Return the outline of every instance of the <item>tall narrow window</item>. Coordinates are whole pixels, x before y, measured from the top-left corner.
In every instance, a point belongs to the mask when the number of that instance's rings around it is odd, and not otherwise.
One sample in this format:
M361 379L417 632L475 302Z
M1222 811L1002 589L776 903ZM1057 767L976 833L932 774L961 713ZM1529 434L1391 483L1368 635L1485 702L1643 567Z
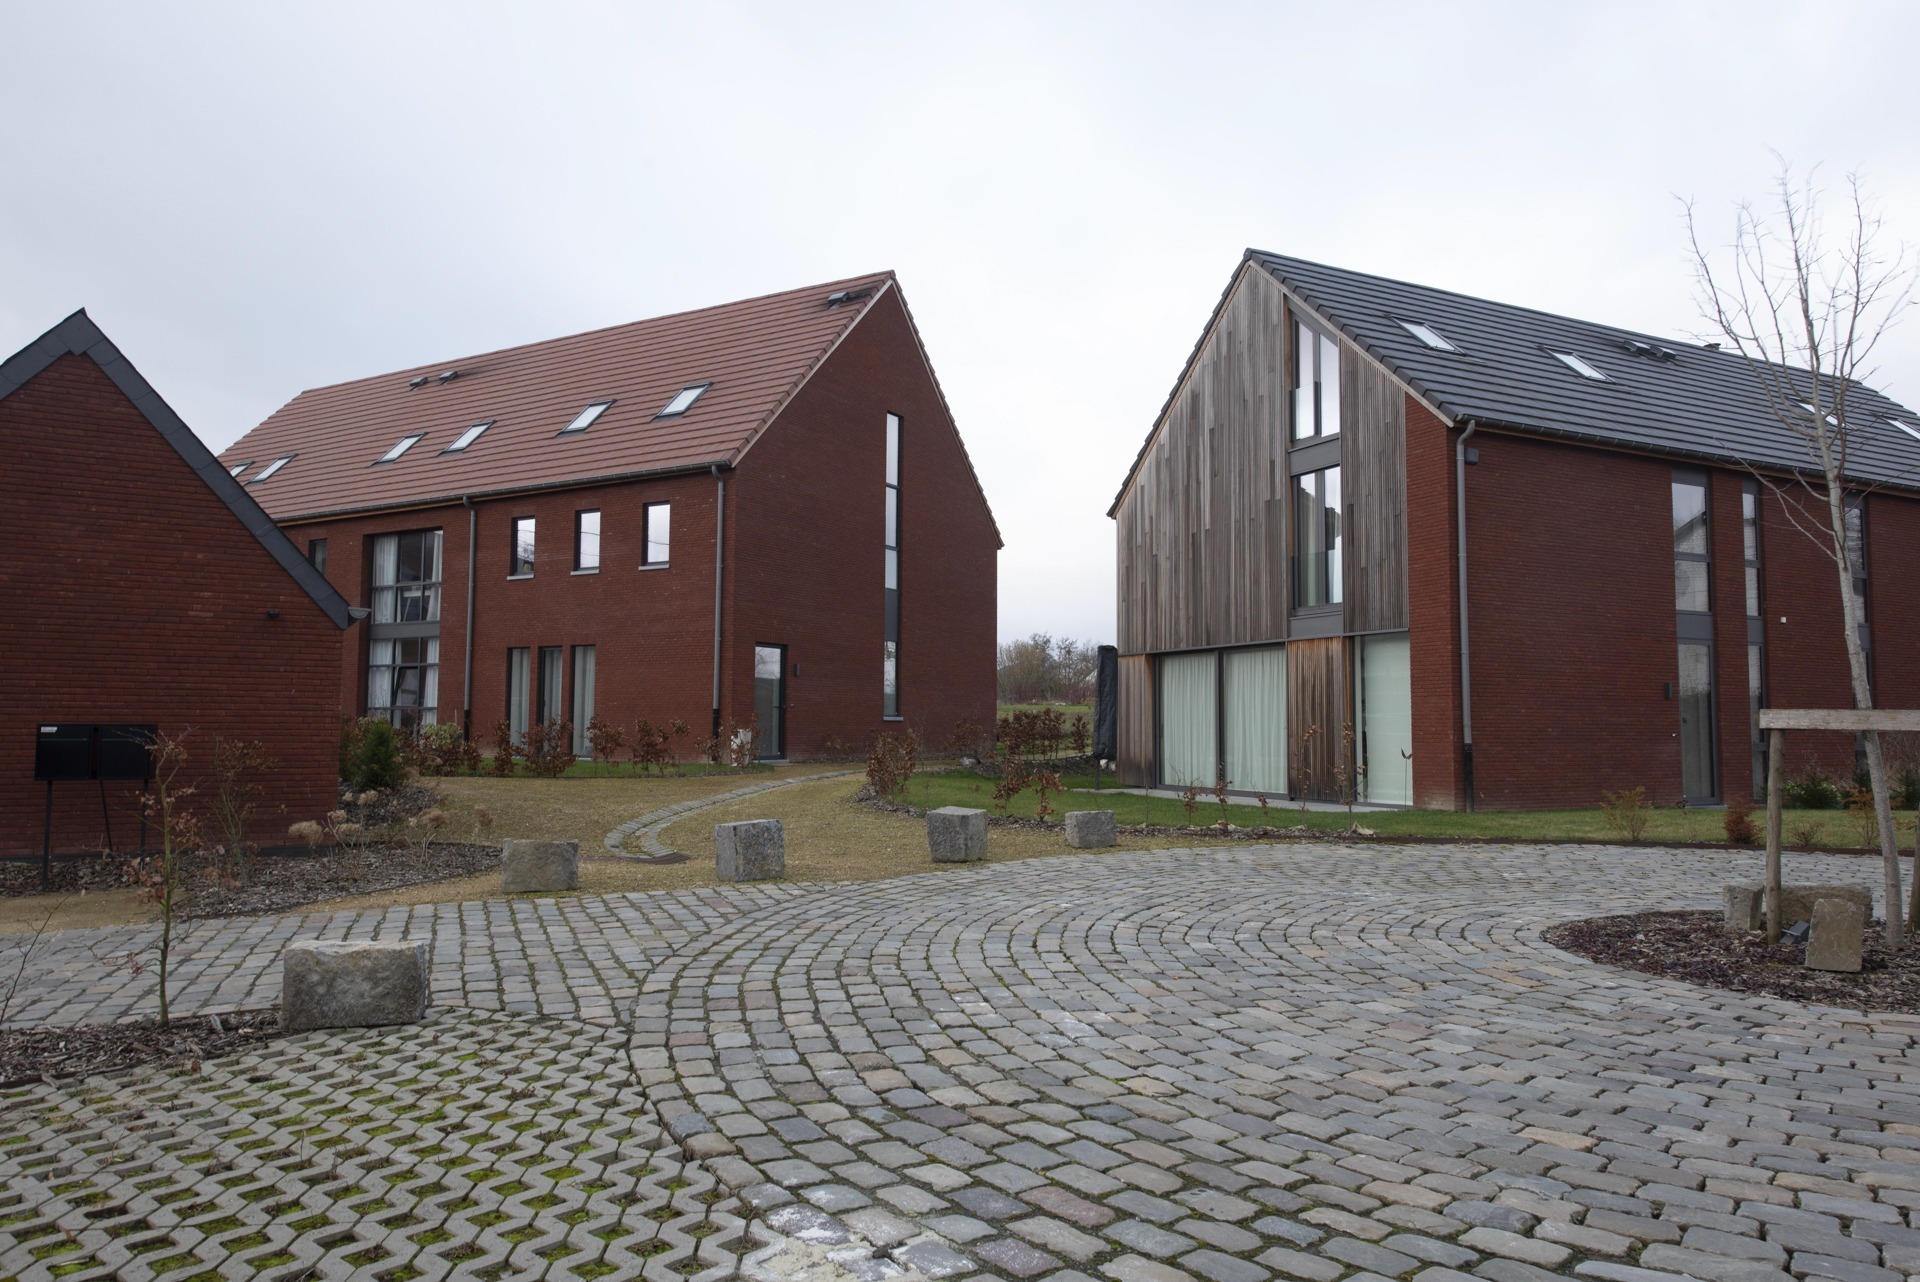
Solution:
M1749 723L1751 742L1752 794L1758 801L1763 795L1768 775L1768 736L1759 727L1759 713L1766 705L1763 601L1761 594L1761 548L1759 514L1760 493L1758 481L1748 480L1743 483L1742 512L1748 683Z
M1670 485L1674 562L1681 767L1683 800L1690 804L1711 804L1719 801L1719 782L1714 723L1713 631L1708 488L1706 473L1691 469L1674 469Z
M437 716L442 531L434 529L375 536L371 545L372 612L369 621L366 699L368 714L406 727L435 723ZM325 540L315 540L309 547L309 558L324 571L326 559Z
M1336 466L1294 476L1294 524L1293 599L1296 610L1336 605L1342 601L1343 570L1342 565L1343 544L1340 469Z
M441 533L440 529L378 536L373 540L372 619L373 625L438 623L440 617L441 559Z
M562 700L562 648L557 646L539 648L539 680L535 716L540 723L549 723L561 718L564 711Z
M1340 390L1339 345L1336 339L1319 331L1304 321L1296 319L1291 367L1292 377L1292 435L1294 440L1303 441L1336 434L1340 431Z
M900 637L900 417L889 413L886 417L885 461L885 537L883 675L883 717L900 717L899 643Z
M509 577L531 577L534 572L536 533L536 519L532 517L514 518L513 525L512 557Z
M600 533L601 513L597 510L582 510L575 513L574 552L573 570L577 573L597 572L600 566Z
M595 715L595 677L596 649L591 645L577 645L572 648L572 698L573 750L576 756L590 759L592 746L588 731Z
M369 639L368 684L368 716L384 719L395 725L412 728L436 722L437 714L439 640L435 636Z
M670 555L671 503L647 503L643 510L644 538L644 556L643 565L668 565Z
M1160 698L1160 781L1163 786L1212 788L1218 776L1218 656L1214 652L1167 654L1158 660L1158 686Z
M324 537L310 540L308 550L308 559L311 565L324 575L327 567L327 541Z
M524 745L530 722L530 649L517 646L508 650L508 679L507 702L509 732L513 745Z

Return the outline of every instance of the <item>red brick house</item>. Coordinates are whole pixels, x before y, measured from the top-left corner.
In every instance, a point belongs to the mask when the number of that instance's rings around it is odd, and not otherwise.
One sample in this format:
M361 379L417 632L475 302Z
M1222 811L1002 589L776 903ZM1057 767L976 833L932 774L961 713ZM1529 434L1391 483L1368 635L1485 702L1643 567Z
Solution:
M202 777L217 737L259 740L277 764L268 777L256 840L283 840L289 822L320 818L336 804L339 690L332 676L349 607L84 313L77 312L0 365L0 444L4 444L6 501L0 508L0 539L23 552L0 569L0 649L8 666L0 697L0 854L40 851L47 788L35 779L35 739L44 724L151 724L164 734L186 734L189 776ZM65 782L54 789L52 840L55 850L100 849L109 843L130 849L139 826L139 784Z
M1641 786L1657 804L1745 801L1765 782L1759 707L1851 707L1834 564L1793 522L1772 485L1808 469L1804 445L1778 422L1739 355L1251 250L1233 277L1108 514L1118 522L1119 769L1127 783L1210 784L1223 773L1234 791L1442 807L1532 808L1598 805L1602 792ZM1863 589L1876 704L1920 708L1920 602L1902 588L1920 562L1920 417L1867 388L1849 390L1855 582ZM1854 768L1850 736L1791 736L1789 778L1816 762L1844 780Z
M904 721L937 743L961 718L989 724L995 709L996 526L895 279L886 272L410 369L304 392L227 450L221 460L348 599L371 612L338 659L340 697L347 709L410 724L456 722L487 747L501 722L517 740L535 723L568 720L582 756L594 716L624 727L683 718L698 737L724 724L756 726L755 753L767 759L845 751Z

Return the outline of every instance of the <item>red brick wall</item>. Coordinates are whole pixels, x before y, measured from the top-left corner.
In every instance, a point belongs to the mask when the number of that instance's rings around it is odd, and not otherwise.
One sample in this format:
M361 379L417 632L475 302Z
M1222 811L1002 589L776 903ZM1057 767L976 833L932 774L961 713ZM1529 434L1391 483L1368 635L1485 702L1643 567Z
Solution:
M885 415L901 416L901 710L905 720L936 750L962 718L990 726L996 710L997 537L960 445L895 293L878 302L745 458L728 489L729 526L740 534L729 562L727 708L741 718L751 713L753 645L761 643L788 645L789 675L788 752L796 757L823 753L830 737L857 747L883 728Z
M0 648L8 667L0 692L0 852L39 851L45 786L32 781L35 726L42 722L152 721L165 733L187 733L190 776L206 770L216 736L261 740L276 761L253 836L263 842L283 841L288 823L321 816L334 805L339 698L334 672L340 631L90 359L69 354L0 402L0 439L7 441L7 501L0 505L0 539L15 551L0 574L8 608L0 619ZM98 849L106 840L98 784L66 783L55 785L55 849ZM116 846L132 848L139 824L134 785L108 785L108 813Z
M885 413L902 415L903 562L902 707L908 721L937 746L962 716L990 725L995 709L995 540L989 518L896 297L882 298L727 479L723 712L739 724L753 716L753 647L757 641L789 646L789 754L821 755L831 737L856 749L885 725L881 718ZM630 731L638 719L685 718L694 734L678 746L685 755L711 728L715 478L700 474L478 501L472 732L490 749L494 724L506 716L507 649L562 646L569 693L575 644L596 646L596 711ZM371 540L374 534L439 527L444 531L439 717L460 720L469 516L457 505L286 527L302 551L315 536L328 539L328 579L356 605L369 604ZM596 576L571 574L573 513L587 507L602 511L602 569ZM667 568L643 570L642 505L672 502L672 557ZM364 710L366 627L352 627L340 668L342 702L353 712ZM538 537L534 578L508 579L513 518L533 515Z
M1408 569L1414 801L1421 807L1459 808L1463 797L1457 604L1456 529L1454 514L1454 442L1458 436L1410 395L1406 398Z

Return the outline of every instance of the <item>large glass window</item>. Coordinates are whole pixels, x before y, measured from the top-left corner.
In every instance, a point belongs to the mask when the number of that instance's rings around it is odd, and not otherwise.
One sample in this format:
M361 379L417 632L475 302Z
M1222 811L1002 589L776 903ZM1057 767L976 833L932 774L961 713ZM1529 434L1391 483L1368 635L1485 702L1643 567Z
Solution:
M367 716L382 718L395 725L415 728L437 721L439 640L432 636L369 640Z
M1765 705L1764 607L1762 600L1760 513L1760 494L1758 481L1749 479L1743 483L1742 511L1747 649L1749 722L1753 798L1763 799L1768 773L1768 735L1760 729L1759 712Z
M441 530L430 530L376 536L373 542L373 624L438 622L440 615L441 559Z
M1749 480L1745 485L1742 496L1743 553L1745 569L1745 595L1746 615L1750 618L1759 618L1762 614L1760 587L1760 553L1758 507L1759 503L1758 485Z
M562 648L557 646L539 648L539 671L538 700L535 715L542 724L557 721L563 716L564 708L562 701Z
M1294 479L1294 521L1293 600L1295 608L1310 608L1338 604L1343 600L1342 548L1343 544L1340 471L1337 466L1297 475Z
M883 716L893 718L900 716L899 683L900 599L900 443L901 420L897 415L887 414L886 420L885 463L885 533L883 672Z
M1410 640L1407 633L1362 636L1356 643L1360 672L1355 687L1359 703L1360 759L1364 768L1362 797L1374 803L1411 805L1412 736L1410 685Z
M644 538L644 565L663 565L668 564L670 553L671 503L662 502L646 504L643 510Z
M1750 721L1752 768L1752 793L1756 800L1763 799L1769 772L1768 754L1769 748L1767 733L1760 728L1759 713L1765 705L1764 649L1762 644L1749 644L1747 648L1748 670L1748 697Z
M572 699L573 749L576 756L590 759L592 746L587 732L595 714L595 684L596 648L591 645L577 645L572 648Z
M1217 655L1210 653L1163 656L1159 661L1161 740L1161 781L1165 786L1182 787L1193 785L1212 788L1218 776L1217 735Z
M532 517L514 518L512 527L513 535L510 577L531 577L534 572L536 545L536 519Z
M1287 790L1286 692L1286 664L1283 646L1226 651L1224 658L1225 770L1231 789L1282 796Z
M1303 321L1295 320L1291 367L1292 380L1291 409L1293 440L1303 441L1336 434L1340 431L1339 341Z
M574 571L581 573L597 572L600 566L601 514L599 510L582 510L575 512Z
M1689 803L1709 803L1719 799L1713 747L1712 650L1711 645L1683 642L1678 646L1681 757L1683 797Z
M508 650L508 679L507 716L511 741L518 746L526 743L526 734L530 724L530 650L524 646Z
M1710 611L1709 548L1707 524L1707 492L1705 482L1676 478L1671 483L1675 563L1676 609L1688 612Z

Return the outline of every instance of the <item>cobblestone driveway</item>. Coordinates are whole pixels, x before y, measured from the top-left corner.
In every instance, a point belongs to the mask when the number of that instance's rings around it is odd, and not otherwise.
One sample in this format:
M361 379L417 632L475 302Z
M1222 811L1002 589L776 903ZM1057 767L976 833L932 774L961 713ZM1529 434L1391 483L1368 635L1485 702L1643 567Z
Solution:
M1594 965L1541 944L1540 929L1569 916L1713 902L1720 881L1754 874L1748 857L1587 848L1312 846L1057 858L874 883L420 908L225 925L196 959L182 1009L271 1001L278 951L291 936L424 936L435 954L436 1018L399 1033L309 1036L194 1075L146 1074L15 1094L0 1122L0 1276L252 1276L483 1276L824 1276L1236 1282L1394 1278L1528 1282L1542 1270L1626 1282L1681 1272L1711 1282L1889 1282L1920 1271L1920 1074L1915 1021L1700 990ZM134 1009L151 983L98 961L140 940L107 933L59 938L24 1001L41 1022L108 1018ZM1862 862L1799 859L1789 875L1872 882Z

